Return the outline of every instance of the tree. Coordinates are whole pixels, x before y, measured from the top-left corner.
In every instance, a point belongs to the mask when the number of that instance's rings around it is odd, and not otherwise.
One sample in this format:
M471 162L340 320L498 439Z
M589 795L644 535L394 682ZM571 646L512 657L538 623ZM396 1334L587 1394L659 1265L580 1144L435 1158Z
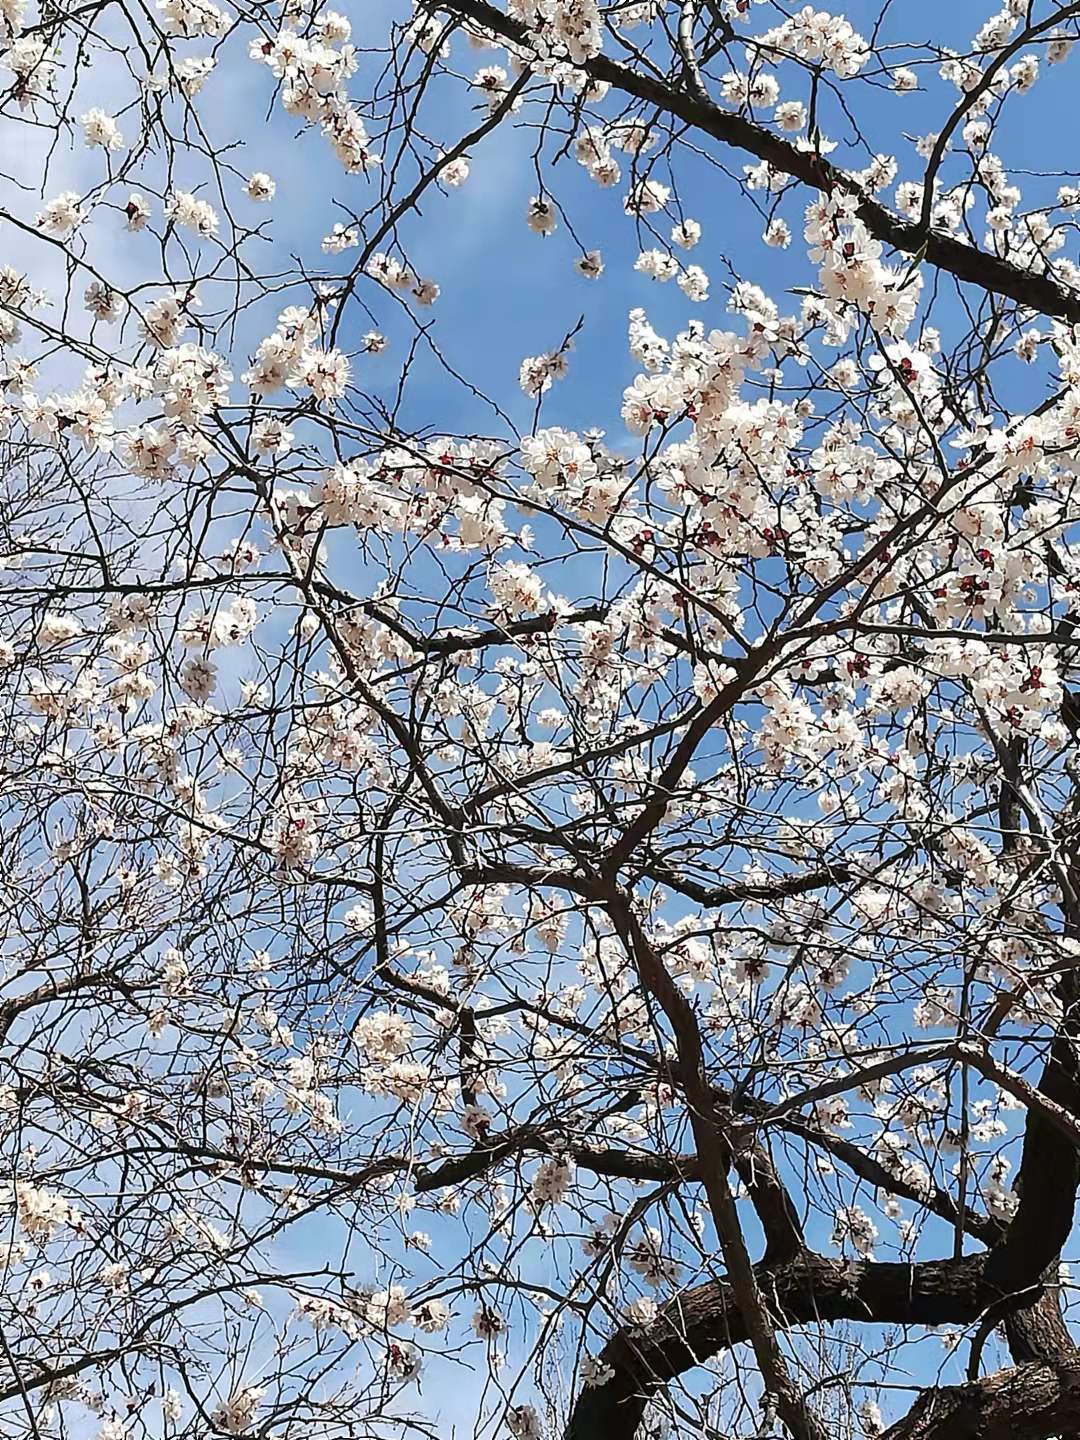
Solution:
M1002 10L858 5L855 19L756 0L416 0L416 7L226 0L3 0L0 9L6 266L0 274L2 898L0 1414L5 1435L509 1436L599 1440L668 1435L1047 1440L1080 1433L1080 1371L1064 1266L1080 1183L1080 731L1077 532L1080 459L1080 192L1015 125L1072 122L1070 65L1080 3L1006 0ZM477 262L449 291L437 262L456 245ZM960 23L962 48L920 38Z

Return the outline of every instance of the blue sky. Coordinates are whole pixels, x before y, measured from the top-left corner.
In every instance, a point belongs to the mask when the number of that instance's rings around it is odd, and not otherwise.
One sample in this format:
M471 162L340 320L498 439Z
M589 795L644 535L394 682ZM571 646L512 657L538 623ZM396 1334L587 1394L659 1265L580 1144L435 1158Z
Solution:
M543 421L579 428L600 424L618 442L620 392L638 370L626 349L626 314L632 306L643 306L660 333L671 335L693 317L722 328L730 323L723 303L729 274L758 283L784 308L797 310L798 300L782 292L814 279L801 240L802 213L809 194L797 186L781 201L780 210L796 237L786 253L761 245L762 217L712 165L683 154L676 171L684 210L703 224L704 238L689 258L705 267L713 280L711 301L692 306L673 283L660 284L632 271L639 241L622 211L623 186L601 191L569 155L545 176L585 247L601 249L607 269L599 281L586 280L573 269L578 250L563 224L552 237L536 236L525 227L525 208L537 188L532 156L536 131L504 126L477 146L468 183L447 197L433 196L424 213L401 226L416 265L441 283L435 331L459 370L505 405L523 429L531 416L531 403L513 392L520 358L552 346L585 315L570 373L545 399ZM1074 76L1068 64L1046 68L1035 90L1010 102L995 146L1009 164L1022 170L1054 172L1054 180L1024 185L1028 204L1076 173L1075 150L1067 123ZM930 69L927 93L896 96L879 84L855 84L849 97L874 151L897 155L901 179L919 179L924 165L910 140L940 127L956 94ZM945 6L927 3L892 5L881 31L884 44L914 39L961 49L993 7L962 0ZM492 423L432 368L430 382L412 388L410 410L417 423L464 428L476 412L478 424ZM841 144L832 159L861 167L870 156L862 147L846 146L850 128L836 116L824 121L825 134ZM869 32L880 6L860 2L842 8L856 28ZM738 175L751 158L709 145L710 153ZM454 57L465 71L486 60L457 41ZM344 198L353 184L324 167L329 192ZM805 90L794 86L782 98L806 98ZM1018 385L1031 373L1016 365ZM458 400L461 419L445 412Z
M422 317L458 372L505 407L521 430L529 428L533 405L516 387L520 359L552 347L584 316L569 376L544 399L543 423L606 429L613 444L623 441L617 416L622 392L638 370L626 348L626 315L641 305L659 331L671 335L693 317L710 327L730 324L723 300L732 275L759 283L784 309L797 310L798 300L783 293L814 279L800 236L807 191L795 186L778 205L796 237L788 252L761 245L762 220L752 204L716 166L684 152L675 171L683 211L702 222L703 240L687 258L703 266L713 281L710 301L691 305L673 283L660 284L632 271L640 241L621 209L625 183L608 191L597 188L569 154L547 167L558 145L545 145L545 181L586 248L600 248L607 268L598 282L584 279L573 267L579 251L563 223L552 237L537 237L524 224L528 199L537 192L535 112L530 109L474 147L470 180L446 195L432 190L398 229L416 269L440 283L442 296ZM271 268L297 254L312 269L346 273L357 253L323 257L318 242L348 210L364 212L376 194L368 178L345 175L319 132L303 132L272 98L272 76L228 44L197 102L207 133L221 149L242 134L244 146L225 157L243 173L265 168L278 182L277 200L265 208L238 197L235 214L248 225L269 221L270 242L248 241L251 262ZM941 126L956 93L927 69L927 92L896 97L878 80L858 80L845 92L871 147L854 146L848 124L823 102L823 131L840 145L832 159L858 167L875 151L897 155L901 179L920 179L923 167L911 140ZM1010 102L994 146L1010 166L1055 177L1024 182L1026 204L1042 198L1076 170L1068 116L1073 66L1046 67L1035 90ZM993 7L965 0L943 6L921 1L888 7L880 35L898 64L910 57L900 39L961 48ZM407 392L403 420L447 432L500 428L492 415L422 352ZM361 294L395 342L383 357L358 360L357 379L388 400L394 394L409 328L395 325L395 304L371 283ZM150 234L130 236L111 224L88 228L89 253L108 274L142 276L157 247ZM434 85L424 116L427 132L449 145L477 123L478 112L461 101L460 85ZM76 135L73 150L59 146L46 195L99 178L102 152L85 152ZM379 1L350 11L357 48L384 43L388 18L404 16L403 6ZM17 179L33 187L37 180L45 134L26 131L8 159ZM59 257L15 235L9 250L44 284L59 274ZM251 313L239 331L233 367L272 324L277 306L272 300ZM503 57L500 52L476 52L458 35L450 63L462 74ZM205 180L206 162L180 154L172 182L180 187ZM880 6L857 0L843 9L857 29L869 33ZM709 155L737 177L751 158L708 142ZM368 56L350 86L361 99L381 62ZM84 104L101 101L101 71L79 92ZM370 322L358 314L341 338L355 343ZM805 85L789 78L781 98L807 98ZM204 54L206 42L191 41L183 53ZM665 238L671 220L660 216L658 227Z
M546 180L585 246L602 250L607 270L598 282L585 281L573 268L577 250L564 223L549 239L531 234L525 223L526 202L538 190L531 158L536 131L506 124L474 148L470 180L445 197L433 191L400 229L415 267L441 285L442 296L431 313L435 336L453 367L506 408L521 431L531 424L533 405L517 388L520 359L553 347L584 316L568 377L544 400L543 423L606 429L614 446L630 445L619 424L620 394L638 370L626 347L626 313L642 305L659 331L671 335L693 317L723 329L730 321L724 306L725 282L731 274L758 283L786 309L785 290L814 279L799 238L807 192L795 189L779 206L797 238L786 253L761 245L762 219L733 183L704 160L685 157L678 174L684 212L702 222L704 238L691 257L711 274L712 299L692 306L673 283L657 285L631 268L640 244L622 212L623 187L600 191L570 156L562 159ZM238 213L247 221L271 219L273 242L265 248L268 270L295 252L317 269L327 266L318 242L342 216L334 201L360 212L371 202L369 182L344 175L320 134L301 135L280 108L263 124L273 85L266 70L232 54L207 83L199 107L219 145L244 132L245 150L233 160L245 173L264 168L278 181L278 198L268 211L238 200ZM1033 201L1066 179L1075 154L1075 63L1046 71L1033 92L1011 103L995 147L1015 169L1058 172L1051 181L1031 180ZM897 154L901 178L919 179L923 168L911 138L939 128L954 94L931 71L930 93L899 97L865 82L849 88L873 150ZM435 431L503 433L490 411L421 349L402 413L402 423ZM882 30L883 43L915 39L960 49L993 7L968 0L934 3L893 4ZM393 342L385 357L357 359L357 378L385 400L392 399L409 334L390 300L370 284L363 295ZM92 228L87 242L106 270L140 273L143 253L155 253L150 236L128 237ZM476 120L444 86L427 112L427 128L448 146ZM434 1379L425 1394L442 1412L445 1425L471 1423L477 1388ZM402 14L398 7L360 2L350 12L357 45L382 44L388 16ZM99 171L100 156L62 153L48 195ZM247 351L271 328L278 305L271 301L242 325L233 367L239 374ZM824 131L841 144L833 159L861 167L870 155L846 144L847 130L839 117L825 117ZM1015 407L1027 403L1042 379L1018 364L1011 367ZM856 28L868 33L881 7L853 2L845 10ZM498 57L472 52L458 38L453 61L464 73ZM548 581L571 592L587 581L580 567ZM37 161L32 147L10 161L31 178ZM750 158L711 150L736 175ZM365 61L351 88L362 97L374 66ZM201 181L200 168L183 164L176 178L180 184ZM346 328L342 342L351 349L369 322ZM319 1250L309 1237L295 1257L306 1264ZM337 264L345 270L356 253L348 251ZM807 98L794 85L783 98ZM46 281L33 261L32 279ZM434 1233L441 1223L423 1218Z

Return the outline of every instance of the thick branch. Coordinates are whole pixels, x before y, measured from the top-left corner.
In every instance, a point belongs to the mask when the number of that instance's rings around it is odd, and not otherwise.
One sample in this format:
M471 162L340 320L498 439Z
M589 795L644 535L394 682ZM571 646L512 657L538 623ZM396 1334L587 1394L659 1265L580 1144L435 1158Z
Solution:
M986 1303L982 1256L915 1265L865 1262L852 1268L843 1261L804 1252L779 1266L755 1266L756 1288L767 1303L771 1321L777 1328L842 1320L896 1324L963 1324L978 1319ZM630 1440L640 1422L649 1399L666 1383L723 1350L749 1339L748 1328L730 1283L717 1280L691 1290L666 1303L655 1323L646 1330L627 1328L616 1333L599 1357L614 1373L608 1382L582 1390L566 1433L566 1440Z
M1067 1013L1052 1044L1036 1095L1040 1103L1030 1105L1016 1187L1020 1201L1005 1237L990 1255L988 1277L1005 1295L1012 1295L1030 1283L1033 1273L1040 1274L1055 1264L1072 1231L1080 1171L1080 1151L1077 1147L1080 1126L1073 1117L1080 1115L1080 1081L1077 1074L1077 989L1075 973L1063 977L1061 990Z
M852 878L852 871L846 866L775 877L768 882L759 884L734 881L728 884L710 887L678 874L662 864L650 864L644 871L649 877L701 904L711 908L746 902L774 902L780 899L794 897L847 882Z
M730 114L706 98L600 55L586 62L583 68L594 78L677 119L723 143L765 161L771 168L820 191L842 190L859 195L858 215L872 235L885 244L913 256L925 249L925 262L964 282L1005 297L1035 311L1075 323L1080 321L1080 296L1050 276L1030 271L940 231L927 232L920 223L905 221L865 194L849 175L810 150L802 150L741 116ZM483 0L442 0L442 9L472 21L515 45L529 45L525 27Z
M766 1242L765 1260L776 1262L790 1258L805 1246L802 1225L791 1196L779 1176L766 1148L757 1141L747 1145L734 1144L732 1163L749 1196L762 1227Z
M966 1385L930 1389L921 1396L907 1416L888 1431L884 1440L1048 1440L1055 1436L1074 1436L1080 1433L1080 1356L1055 1363L1033 1362L1011 1368Z
M413 1179L416 1192L427 1192L457 1185L477 1177L511 1155L530 1151L543 1154L568 1154L582 1168L601 1176L642 1181L690 1180L699 1178L699 1163L694 1155L654 1155L607 1148L593 1148L570 1142L560 1142L547 1130L536 1127L522 1127L493 1137L463 1155L450 1158L434 1169L415 1170Z

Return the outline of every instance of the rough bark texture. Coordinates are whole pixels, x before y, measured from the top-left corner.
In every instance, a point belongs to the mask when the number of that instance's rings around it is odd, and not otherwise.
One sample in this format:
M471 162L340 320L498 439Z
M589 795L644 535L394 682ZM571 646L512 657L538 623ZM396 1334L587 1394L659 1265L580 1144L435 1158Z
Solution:
M1020 1197L1017 1211L1002 1241L991 1251L987 1277L1006 1295L1016 1295L1056 1262L1072 1231L1080 1172L1080 1155L1072 1144L1034 1108L1028 1112L1021 1163L1016 1187ZM1080 993L1075 973L1066 973L1058 988L1065 1007L1065 1016L1051 1046L1038 1089L1072 1115L1080 1115L1080 1084L1078 1080L1078 1000Z
M1080 1356L1056 1363L1031 1362L998 1372L984 1379L961 1386L928 1389L904 1419L890 1429L883 1440L1047 1440L1053 1436L1072 1437L1080 1433Z
M777 1328L842 1320L932 1324L974 1322L984 1311L988 1301L984 1256L915 1265L865 1262L854 1272L841 1261L805 1251L784 1264L756 1266L757 1284ZM748 1339L748 1331L730 1285L719 1280L691 1289L664 1306L656 1322L646 1331L619 1331L602 1351L601 1360L615 1372L610 1382L582 1391L567 1432L567 1440L631 1440L649 1400L664 1384L720 1351Z

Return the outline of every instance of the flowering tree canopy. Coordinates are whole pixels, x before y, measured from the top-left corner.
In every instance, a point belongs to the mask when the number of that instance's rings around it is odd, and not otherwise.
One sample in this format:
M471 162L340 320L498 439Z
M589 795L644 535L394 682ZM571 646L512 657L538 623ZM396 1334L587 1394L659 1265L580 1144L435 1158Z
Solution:
M1079 184L1056 172L1043 95L1072 129L1080 2L857 3L851 17L774 0L414 0L106 0L0 0L0 567L0 914L0 1413L5 1437L616 1440L663 1436L1032 1440L1080 1434L1080 1372L1066 1264L1080 1179L1080 318Z

